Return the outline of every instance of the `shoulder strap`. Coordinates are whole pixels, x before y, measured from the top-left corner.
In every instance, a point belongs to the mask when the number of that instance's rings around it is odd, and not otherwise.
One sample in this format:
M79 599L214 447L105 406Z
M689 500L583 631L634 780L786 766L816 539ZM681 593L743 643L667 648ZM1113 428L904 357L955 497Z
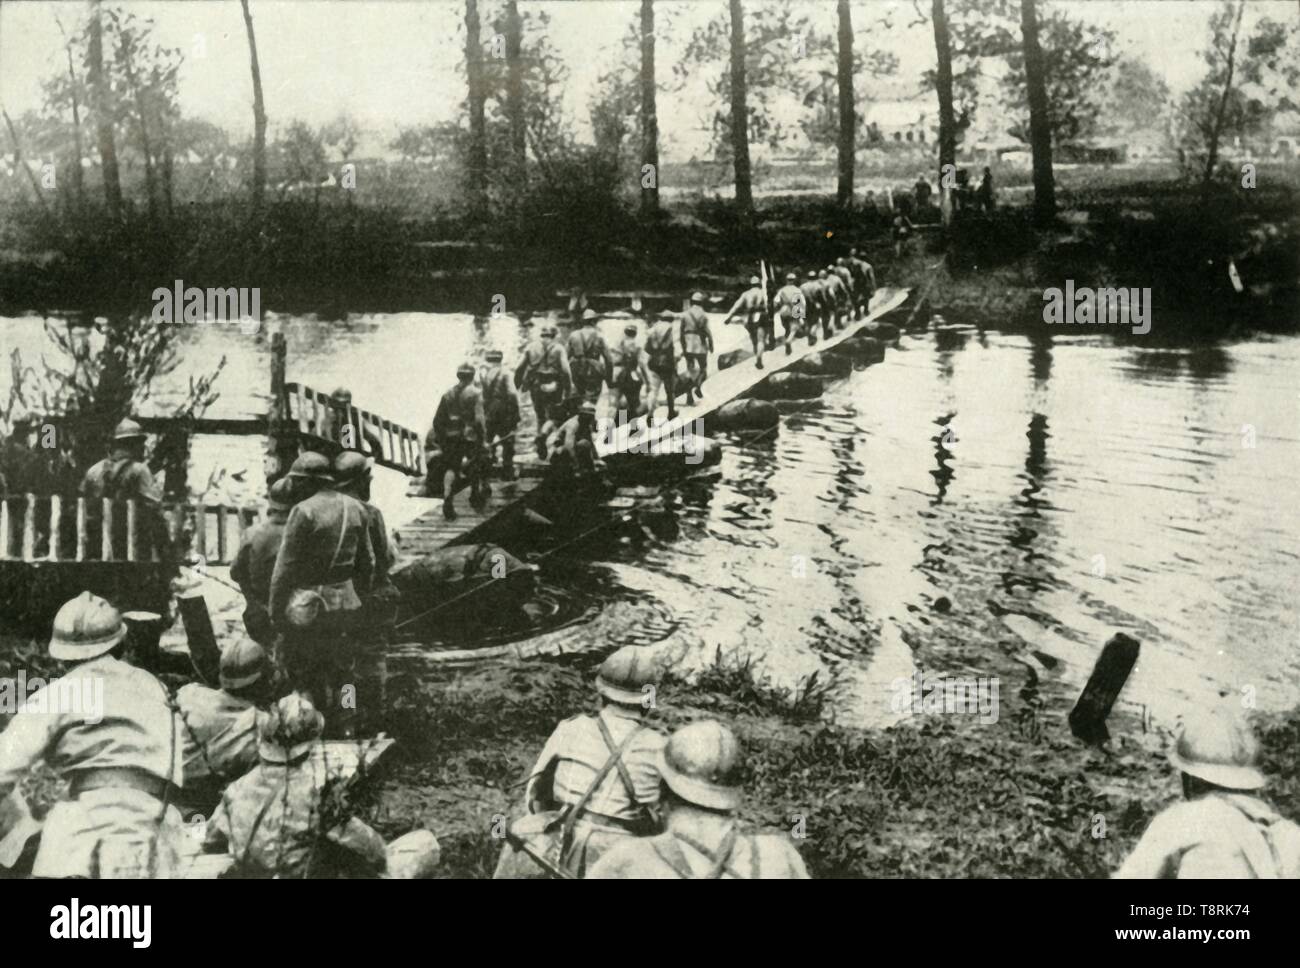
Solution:
M720 879L725 871L737 879L746 879L729 864L738 835L738 828L733 825L726 831L720 844L716 855L706 847L694 839L679 833L673 833L674 843L678 840L690 846L711 861L711 867L701 879ZM687 872L683 876L689 878L694 878L687 864ZM685 859L679 846L677 852ZM681 870L676 865L672 865L680 874Z
M616 746L614 738L603 718L598 713L596 720L603 739L610 752L621 781L633 805L639 810L643 810L644 806L639 799L631 776L622 758L622 752L623 746ZM640 733L643 727L637 726L625 741L624 746Z
M345 496L343 511L343 521L339 531L339 536L337 544L326 572L327 575L332 572L335 566L339 561L339 555L342 549L347 532L349 521L349 505L348 500Z
M572 844L572 833L575 825L585 811L586 806L612 769L621 762L621 754L637 734L634 730L612 753L603 766L597 772L591 783L577 803L565 811L562 823L561 846L560 857L562 866L567 860L567 856Z

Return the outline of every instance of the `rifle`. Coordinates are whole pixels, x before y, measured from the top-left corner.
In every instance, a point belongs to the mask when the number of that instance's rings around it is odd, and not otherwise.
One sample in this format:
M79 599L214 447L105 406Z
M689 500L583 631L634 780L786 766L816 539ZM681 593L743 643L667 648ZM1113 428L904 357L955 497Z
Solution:
M516 850L526 855L554 879L577 879L569 872L548 859L534 849L524 840L511 832L507 831L506 838L508 843Z

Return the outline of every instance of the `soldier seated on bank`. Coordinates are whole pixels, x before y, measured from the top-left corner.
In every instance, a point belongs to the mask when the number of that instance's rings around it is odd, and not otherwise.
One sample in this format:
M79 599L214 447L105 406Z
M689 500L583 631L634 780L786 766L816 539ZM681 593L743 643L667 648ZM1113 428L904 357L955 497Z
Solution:
M558 870L571 877L581 877L607 849L630 838L653 834L660 828L656 810L659 792L657 758L665 738L646 722L659 678L659 667L641 648L626 645L604 660L595 683L602 704L598 715L581 715L562 721L548 740L529 777L525 791L526 815L513 822L494 879L547 878Z
M242 639L224 650L220 662L220 690L196 682L187 684L177 691L175 701L183 725L184 771L178 805L186 817L210 814L219 802L223 788L255 766L258 760L258 720L274 694L275 684L272 666L266 651L253 639Z
M307 698L296 693L282 698L259 723L258 766L227 788L205 832L205 851L231 853L234 863L231 873L238 876L295 878L380 875L386 866L386 847L382 837L357 817L331 818L325 801L328 776L323 758L312 754L320 740L325 720Z
M663 779L660 797L667 830L658 836L623 842L612 847L592 868L587 876L593 879L808 879L806 868L792 843L783 835L742 833L737 816L742 794L739 778L744 758L735 735L717 721L705 720L678 729L669 739L660 756L659 768Z

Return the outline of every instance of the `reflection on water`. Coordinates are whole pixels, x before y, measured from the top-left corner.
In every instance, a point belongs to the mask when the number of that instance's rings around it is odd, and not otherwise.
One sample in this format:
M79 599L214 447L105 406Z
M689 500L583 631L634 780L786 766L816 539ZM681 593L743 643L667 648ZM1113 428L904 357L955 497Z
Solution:
M967 644L948 660L976 671L990 650L1011 648L1014 635L990 633L1004 611L1033 616L1094 655L1110 631L1126 627L1143 641L1142 658L1126 695L1165 717L1192 698L1252 686L1264 710L1300 702L1295 576L1300 558L1300 445L1295 427L1300 339L1271 339L1190 350L1112 344L1100 336L1009 335L957 328L907 338L880 364L832 385L825 396L784 417L780 432L754 441L729 440L718 481L683 486L639 501L637 535L611 529L547 559L543 572L544 605L532 616L551 634L604 646L651 626L703 663L721 648L757 656L760 668L782 684L834 668L841 680L834 714L855 722L886 722L883 696L893 678L912 674L912 648L927 649L939 627ZM516 319L402 314L352 317L341 324L287 319L291 378L320 388L350 385L357 403L423 431L457 364L499 347L511 366L530 334ZM197 327L187 335L183 373L203 371L222 353L230 357L214 416L258 411L267 388L268 344L227 329ZM216 469L261 468L257 441L196 443L194 481ZM40 321L0 321L8 344L39 350ZM1090 670L1065 658L1064 684L1075 690ZM620 335L623 318L602 324L608 338ZM955 606L941 615L931 607L941 595Z

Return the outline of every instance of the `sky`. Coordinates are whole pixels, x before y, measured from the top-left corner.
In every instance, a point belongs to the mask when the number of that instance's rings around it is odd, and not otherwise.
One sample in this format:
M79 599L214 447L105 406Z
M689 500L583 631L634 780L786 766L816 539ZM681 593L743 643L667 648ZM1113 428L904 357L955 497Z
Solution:
M266 102L272 128L296 118L318 126L345 112L356 118L367 132L365 145L389 141L399 126L455 120L463 100L463 0L251 0ZM125 5L138 16L153 18L160 43L180 48L185 56L179 82L182 109L246 138L252 129L252 90L244 25L239 0L133 0ZM1178 92L1192 85L1204 69L1200 57L1213 0L1083 0L1059 4L1081 17L1117 30L1122 50L1142 57ZM549 13L551 43L570 70L564 105L582 133L586 130L587 108L599 77L623 56L621 40L638 16L639 0L525 0L520 6ZM0 99L12 116L40 106L40 82L62 66L62 44L56 17L69 29L86 11L82 0L11 2L0 7ZM890 87L921 99L920 76L934 65L933 39L928 22L918 25L911 0L854 0L853 11L858 30L889 16L892 29L869 28L872 42L897 54L900 74ZM659 98L662 151L667 158L699 151L713 106L704 94L702 72L694 72L682 90ZM661 84L668 77L694 27L726 13L726 0L657 0L662 29L657 55ZM808 8L827 33L835 31L834 0L789 0ZM1296 16L1295 0L1251 3L1252 15Z

